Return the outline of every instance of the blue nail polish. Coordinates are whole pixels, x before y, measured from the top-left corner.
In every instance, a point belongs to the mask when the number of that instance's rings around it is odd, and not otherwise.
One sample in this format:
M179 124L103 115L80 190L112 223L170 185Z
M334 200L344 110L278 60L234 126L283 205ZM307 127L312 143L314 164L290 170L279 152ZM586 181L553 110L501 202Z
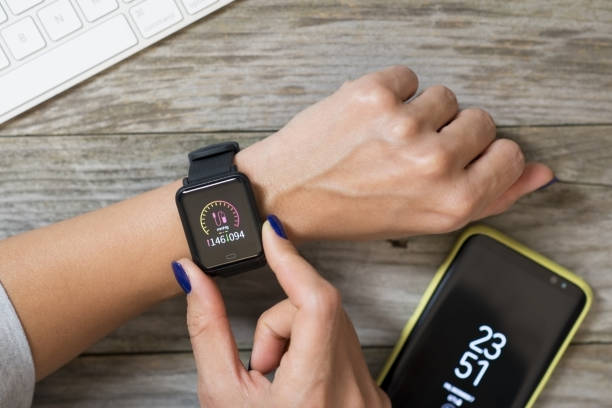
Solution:
M190 293L191 289L191 285L188 277L183 267L179 262L173 261L172 264L172 268L176 279L181 288L183 289L186 294Z
M553 179L541 187L536 190L539 191L540 191L545 189L551 185L554 184L559 181L556 177L553 177Z
M287 239L287 236L285 232L281 222L276 215L268 215L267 219L272 227L276 233L276 234L282 238Z

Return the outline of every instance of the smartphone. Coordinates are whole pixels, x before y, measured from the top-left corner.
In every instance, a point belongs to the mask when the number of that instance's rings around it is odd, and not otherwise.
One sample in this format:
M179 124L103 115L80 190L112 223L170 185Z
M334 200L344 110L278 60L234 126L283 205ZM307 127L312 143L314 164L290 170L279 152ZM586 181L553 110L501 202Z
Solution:
M394 407L433 407L450 408L481 407L494 408L532 406L589 309L592 301L592 292L584 281L569 271L491 228L479 225L467 229L461 236L449 256L436 273L378 378L378 383L388 394Z

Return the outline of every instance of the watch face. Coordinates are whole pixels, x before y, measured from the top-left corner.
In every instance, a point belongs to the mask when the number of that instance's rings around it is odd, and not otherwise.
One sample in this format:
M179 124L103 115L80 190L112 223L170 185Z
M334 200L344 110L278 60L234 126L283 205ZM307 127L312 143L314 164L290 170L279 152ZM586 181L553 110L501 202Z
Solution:
M179 194L179 201L182 205L184 223L190 231L186 231L192 242L190 244L201 265L208 269L215 268L260 256L263 252L259 222L256 210L251 204L246 183L241 177L234 177L202 186L185 189Z

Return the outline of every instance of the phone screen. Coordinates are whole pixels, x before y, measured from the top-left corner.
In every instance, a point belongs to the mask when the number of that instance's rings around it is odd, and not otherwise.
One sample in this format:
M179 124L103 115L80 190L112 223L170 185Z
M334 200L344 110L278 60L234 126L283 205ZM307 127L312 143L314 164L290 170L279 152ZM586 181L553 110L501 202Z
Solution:
M586 296L579 287L528 258L486 235L476 234L465 241L443 277L381 385L388 394L394 407L520 407L526 404L585 305Z

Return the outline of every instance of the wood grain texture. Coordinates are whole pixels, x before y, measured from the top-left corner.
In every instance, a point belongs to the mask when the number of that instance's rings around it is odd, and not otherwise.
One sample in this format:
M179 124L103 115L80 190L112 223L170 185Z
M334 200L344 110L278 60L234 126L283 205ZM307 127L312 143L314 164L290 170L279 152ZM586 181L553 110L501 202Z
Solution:
M193 134L188 133L51 136L12 136L0 138L0 239L21 232L74 216L115 202L184 176L188 165L185 152L206 144L226 140L236 140L245 147L267 136L270 132L223 133ZM558 178L567 183L595 184L612 186L612 126L561 126L557 127L515 127L499 129L498 136L512 138L522 146L528 159L545 162L554 169Z
M580 274L594 287L594 307L536 406L543 407L610 407L612 368L612 195L612 2L607 0L489 1L322 0L318 1L237 0L234 4L10 122L0 126L0 239L93 210L183 176L187 167L185 151L219 140L236 139L245 147L281 127L299 111L334 91L343 81L394 63L409 64L420 76L421 89L440 82L455 90L462 106L483 106L502 126L498 135L518 140L530 159L543 161L552 166L561 182L521 200L511 211L486 222ZM185 300L178 298L161 304L114 332L62 370L38 384L34 407L197 407L195 370L185 326ZM449 250L457 233L390 241L307 243L301 251L342 292L344 303L357 328L370 369L377 373L434 272ZM257 316L284 296L270 272L265 269L219 281L244 361L247 357Z
M441 2L393 0L324 0L313 2L274 0L241 0L189 28L0 128L2 134L51 134L277 129L297 112L332 92L345 80L388 65L399 63L410 65L420 75L422 87L442 82L455 90L463 106L476 105L489 109L499 124L507 125L610 123L612 100L610 73L612 69L612 4L607 0L496 1Z
M192 355L188 353L111 356L83 356L73 361L60 371L39 383L35 393L33 408L101 407L174 407L197 407L197 375ZM612 398L612 390L609 385L609 380L612 376L612 345L607 345L571 346L537 403L535 407L576 408L597 408L608 406ZM372 375L376 375L390 352L391 347L374 347L363 350ZM247 350L240 352L241 359L245 364L251 353Z
M38 384L33 407L145 407L175 408L199 406L197 402L197 375L192 353L114 356L87 356L79 357L60 371ZM366 359L371 371L375 373L380 370L385 359L390 351L390 348L375 348L366 350ZM240 357L245 366L250 356L250 350L241 350Z
M266 133L242 133L238 134L186 134L91 136L9 137L0 140L0 236L6 236L53 222L111 203L181 176L187 167L184 151L225 138L237 139L245 146L263 137ZM612 172L608 164L612 149L611 126L506 128L500 134L519 140L525 147L528 157L552 163L563 182L521 200L512 211L486 221L583 276L594 286L596 298L592 311L577 337L577 342L612 341L612 275L608 272L612 261L612 188L604 184L612 181ZM341 289L346 307L353 319L364 344L368 346L391 345L414 308L435 270L451 247L455 235L409 238L399 247L384 241L355 243L345 242L312 243L303 248L303 252L325 276ZM145 352L190 350L184 326L184 300L176 299L160 305L119 329L94 347L91 352ZM266 269L220 281L240 347L250 347L256 317L283 296L271 273Z

